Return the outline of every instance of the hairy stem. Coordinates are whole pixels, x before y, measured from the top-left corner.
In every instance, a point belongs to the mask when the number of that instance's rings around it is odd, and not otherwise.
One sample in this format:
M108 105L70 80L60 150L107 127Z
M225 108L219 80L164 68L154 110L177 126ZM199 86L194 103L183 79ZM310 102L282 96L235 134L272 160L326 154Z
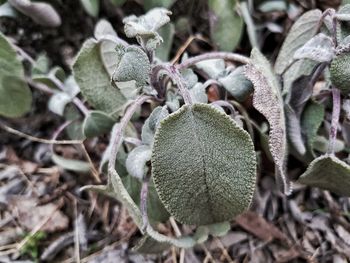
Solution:
M190 105L192 104L192 99L189 92L185 81L180 73L178 68L170 64L162 64L154 67L152 71L151 81L153 86L158 87L159 87L159 79L162 73L163 74L168 75L175 83L180 91L185 103L185 104ZM165 91L161 91L162 94Z
M146 230L148 223L147 208L148 190L148 180L146 179L143 180L140 196L140 205L142 217L143 225L142 227L144 232Z
M333 108L332 115L330 132L329 137L329 141L328 154L334 154L334 147L337 135L337 131L339 122L340 111L341 101L340 92L337 88L333 86L332 88L333 104Z
M123 117L120 122L120 124L117 130L116 129L115 139L112 145L111 153L110 158L108 164L108 170L110 171L114 170L115 172L115 165L117 153L119 149L123 135L125 129L128 123L135 112L139 106L143 104L146 101L152 98L151 96L141 95L143 96L138 97L127 109L124 116Z
M190 67L201 61L212 59L221 59L238 62L244 64L249 64L251 60L247 57L238 54L226 52L209 52L211 53L207 53L193 57L190 58L175 66L179 70Z

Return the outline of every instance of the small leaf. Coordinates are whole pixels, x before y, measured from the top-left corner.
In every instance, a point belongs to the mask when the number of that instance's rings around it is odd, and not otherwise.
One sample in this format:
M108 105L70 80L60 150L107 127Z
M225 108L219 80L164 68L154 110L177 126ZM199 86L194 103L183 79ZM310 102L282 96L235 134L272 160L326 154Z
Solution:
M139 44L143 46L146 45L147 49L155 49L163 40L157 32L159 29L170 21L169 15L171 15L171 12L164 8L154 8L142 16L138 17L134 15L127 17L123 20L124 26L124 30L127 37L132 38L136 37Z
M0 2L0 17L5 17L16 18L17 16L17 14L14 8L12 8L12 6L7 2L6 2L2 4Z
M151 156L152 152L150 147L147 145L141 145L132 150L128 155L127 159L126 160L126 167L129 174L134 177L140 179L138 180L142 180L147 173L148 169L147 165L147 162L151 160Z
M253 144L248 133L239 127L236 122L225 114L206 104L195 104L191 106L185 105L175 113L170 115L161 122L155 137L152 155L152 174L155 185L160 198L169 212L180 222L193 225L204 225L226 221L231 219L249 207L255 187L256 173L256 159Z
M68 170L76 172L87 173L91 170L90 164L87 162L78 160L68 159L67 159L56 154L53 154L52 157L51 156L53 162L65 169Z
M168 24L162 27L158 30L159 35L162 37L163 41L160 45L156 50L156 57L163 61L168 61L169 57L169 56L173 42L173 40L175 32L175 27L173 23L168 23Z
M245 75L254 85L253 105L268 121L270 126L269 143L270 151L273 157L277 169L276 170L277 179L281 179L284 188L284 192L288 195L291 191L291 185L285 171L285 167L287 156L287 151L286 126L283 102L281 94L279 82L277 80L268 61L258 50L254 48L251 53L251 63L246 66L245 71Z
M201 226L197 227L196 231L193 237L196 241L197 245L198 244L204 243L208 239L209 235L209 230L207 226Z
M235 9L237 2L236 0L208 0L208 3L210 11L211 12L209 18L210 18L211 28L210 26L211 37L215 43L216 43L220 50L226 51L230 51L234 50L240 41L243 29L243 21L241 17L237 14ZM231 30L226 30L229 28Z
M94 32L94 37L98 40L106 36L110 36L117 37L117 34L110 23L106 20L104 19L100 19L102 20L99 20L95 27Z
M208 75L208 77L212 79L216 79L223 75L224 75L225 67L225 61L222 59L210 59L208 60L204 60L200 62L196 63L196 67L201 70Z
M32 96L31 91L25 82L21 79L15 76L9 75L2 76L1 72L0 75L0 115L13 118L20 117L29 111L31 107L32 100ZM4 69L1 67L1 71Z
M275 70L277 74L282 74L285 70L292 62L295 51L301 47L317 33L318 25L322 15L321 11L317 9L306 12L302 15L294 24L290 30L282 46L276 61L275 66Z
M312 162L307 169L305 173L300 176L297 182L303 184L314 187L318 187L322 189L329 190L340 195L345 196L350 196L350 166L336 157L332 155L324 155L319 157Z
M313 149L319 152L323 153L327 153L329 145L329 141L326 137L322 136L316 136L313 143ZM344 150L345 146L344 142L338 139L336 139L334 143L334 153L336 153L340 152Z
M346 4L346 5L341 6L335 16L338 20L343 21L350 21L350 4Z
M108 113L116 112L122 108L126 101L126 100L119 90L112 86L110 82L110 77L101 60L100 52L98 44L95 40L89 39L84 44L76 58L73 67L73 74L77 83L81 90L82 94L95 109Z
M181 74L183 78L186 83L186 84L189 89L193 87L198 81L198 76L194 73L192 69L187 68L182 70L181 69Z
M83 7L88 14L94 17L97 17L99 12L99 8L100 2L99 0L80 0L83 6Z
M90 138L98 136L105 133L108 133L112 128L115 123L115 120L111 117L103 112L99 111L91 111L89 115L85 118L83 125L83 132L86 138Z
M241 102L245 101L249 95L254 91L252 82L245 77L244 72L244 67L240 66L226 76L219 78L218 80L229 93L236 99Z
M43 26L52 27L57 27L61 25L61 19L58 13L57 12L50 4L42 2L33 2L33 3L29 0L8 0L9 4L15 8L17 10L30 18L37 23Z
M58 92L51 96L49 100L48 105L49 110L58 115L63 116L64 111L67 104L72 100L70 96L67 93L63 92Z
M297 49L295 53L294 54L294 59L310 59L319 62L330 62L335 56L335 46L332 39L322 33L319 33L319 34L315 36L305 43L301 48Z
M193 103L207 103L208 101L208 97L206 93L206 90L203 84L201 83L197 83L196 85L189 90L189 92L191 96Z
M120 61L116 70L113 76L113 80L119 82L123 82L135 80L137 85L137 86L141 86L146 85L149 81L149 76L151 68L149 60L146 54L142 49L135 46L130 46L125 49L124 53L121 57Z
M325 111L324 105L311 101L306 107L302 115L301 120L301 126L306 138L306 147L308 151L308 155L309 154L314 158L316 157L314 151L313 152L314 145L317 135L317 133L324 119Z
M161 120L165 119L169 114L169 113L166 106L160 107L162 106L157 106L152 112L149 117L145 122L142 128L141 136L143 144L152 145L155 132Z

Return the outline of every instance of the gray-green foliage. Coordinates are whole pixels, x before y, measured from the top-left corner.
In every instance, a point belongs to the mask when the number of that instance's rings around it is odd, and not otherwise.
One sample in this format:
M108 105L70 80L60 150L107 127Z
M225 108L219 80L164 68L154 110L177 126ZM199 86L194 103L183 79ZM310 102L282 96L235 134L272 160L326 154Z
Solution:
M24 80L24 70L21 61L17 57L16 51L10 43L2 33L0 33L0 115L8 117L19 117L23 115L29 111L31 106L32 98L31 92L29 88Z
M159 29L170 21L170 18L171 12L164 8L154 8L142 16L138 17L134 15L127 17L123 20L124 26L124 30L127 37L132 38L136 38L140 45L145 48L149 50L154 50L163 40L161 36L157 32L158 28Z
M237 0L208 0L209 10L211 18L211 38L213 39L214 43L218 45L219 49L225 51L232 51L238 44L240 40L243 29L243 22L242 18L236 13L236 8Z
M198 225L203 225L226 221L231 219L249 207L255 186L256 174L256 159L253 145L249 135L234 122L231 118L212 107L204 104L195 104L191 106L183 106L180 110L161 121L160 126L156 134L153 148L152 161L152 173L156 188L162 201L169 212L179 221L183 223Z
M286 38L282 46L276 61L275 66L275 70L277 74L281 74L292 62L295 51L301 47L316 34L318 28L318 24L322 15L321 11L317 9L306 12L300 17L293 25Z
M149 77L151 66L148 58L145 52L141 48L134 46L130 46L126 48L119 47L120 56L120 60L115 71L113 75L113 80L117 82L136 81L137 86L141 87L147 84Z
M83 95L91 105L97 109L107 113L115 112L123 106L126 100L122 93L111 84L109 74L106 70L101 59L98 40L90 39L84 43L82 48L77 56L73 66L73 73Z
M350 166L333 155L323 155L313 160L304 174L302 174L298 180L299 183L305 184L310 186L317 187L324 189L329 190L340 195L350 196Z
M251 63L246 66L245 71L246 77L253 83L254 87L253 104L256 109L265 116L268 121L270 126L269 139L269 147L275 163L276 165L278 178L281 179L285 193L290 193L291 189L291 186L285 170L285 167L287 155L286 124L280 85L273 71L269 62L257 49L253 49L251 53Z

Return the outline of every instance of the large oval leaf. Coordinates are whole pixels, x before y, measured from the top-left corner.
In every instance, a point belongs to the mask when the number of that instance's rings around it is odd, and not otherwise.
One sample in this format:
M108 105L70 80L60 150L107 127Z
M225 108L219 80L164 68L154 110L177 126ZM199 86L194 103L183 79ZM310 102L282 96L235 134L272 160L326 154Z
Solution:
M247 132L242 129L227 115L206 104L195 104L191 106L186 105L176 112L170 115L161 122L155 137L152 156L152 171L154 182L160 198L170 213L180 222L195 225L205 225L230 220L235 216L247 209L252 199L256 178L256 157L252 141Z

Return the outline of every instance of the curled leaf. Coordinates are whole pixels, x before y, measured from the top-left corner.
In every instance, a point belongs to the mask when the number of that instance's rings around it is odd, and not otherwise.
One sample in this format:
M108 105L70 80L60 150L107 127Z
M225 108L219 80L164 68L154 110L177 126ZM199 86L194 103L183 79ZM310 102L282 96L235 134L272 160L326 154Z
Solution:
M113 80L119 82L123 82L135 80L137 85L137 86L141 86L145 85L149 80L149 76L151 68L149 60L145 52L141 49L135 46L130 46L124 49L123 53L120 57L120 61L113 75Z
M170 115L161 122L155 137L152 156L152 173L154 182L160 198L169 212L180 222L193 225L206 225L230 220L248 208L250 204L255 187L256 173L256 159L253 144L248 133L238 126L235 121L225 114L206 104L195 104L191 106L186 105L176 112Z
M320 62L330 62L335 56L335 46L332 39L322 33L319 33L304 44L301 48L297 49L295 53L294 54L294 59L309 59Z
M124 25L124 30L127 37L132 38L136 37L140 45L146 45L147 48L154 49L163 41L161 37L157 32L159 28L170 22L170 18L171 12L164 8L154 8L142 16L138 17L134 15L127 17L123 20Z
M253 106L266 118L270 125L269 140L269 147L277 169L276 174L278 179L281 179L285 194L290 194L291 190L291 184L286 174L285 167L287 154L286 126L283 101L281 94L279 82L277 80L268 61L258 50L254 48L251 53L251 63L246 66L245 71L245 75L254 84Z
M42 2L32 2L29 0L8 0L9 4L15 8L17 10L27 16L31 18L32 20L41 25L49 27L57 27L61 25L61 19L58 13L57 12L50 4Z

